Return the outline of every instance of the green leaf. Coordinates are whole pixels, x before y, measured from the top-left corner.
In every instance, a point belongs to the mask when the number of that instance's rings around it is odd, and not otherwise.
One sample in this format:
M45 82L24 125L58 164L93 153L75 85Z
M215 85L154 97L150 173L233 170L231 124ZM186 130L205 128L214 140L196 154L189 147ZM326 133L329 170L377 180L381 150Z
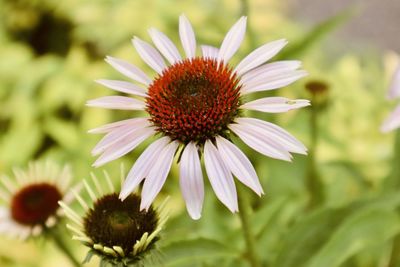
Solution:
M396 211L381 210L374 208L372 209L368 209L356 214L344 222L335 232L330 239L321 249L316 256L312 258L307 266L312 267L328 266L333 267L339 266L341 263L361 250L370 246L383 243L395 235L400 231L400 219Z
M319 42L329 34L344 24L351 19L354 15L354 9L348 9L334 16L329 18L321 23L317 25L312 29L299 41L290 46L286 49L280 54L279 59L294 58L298 57L304 53L309 49L315 44Z
M237 251L215 240L202 238L191 240L184 240L171 243L167 245L160 249L164 255L163 260L163 266L193 266L193 264L203 261L224 258L231 258L236 257L240 254Z
M358 201L348 206L341 208L324 208L314 212L296 223L290 231L286 234L287 238L284 240L282 248L273 265L275 267L297 267L306 266L306 263L317 254L321 247L326 245L341 228L350 223L357 218L367 212L376 211L391 214L400 204L400 194L391 194L386 196L371 197ZM381 229L378 227L387 227L387 225L380 225L376 224L376 229ZM330 265L319 265L321 266L332 266ZM393 229L388 232L391 234Z
M307 261L330 236L334 228L343 221L348 213L347 209L333 209L325 208L314 213L295 225L292 230L287 233L287 237L274 265L274 267L298 267L303 266Z

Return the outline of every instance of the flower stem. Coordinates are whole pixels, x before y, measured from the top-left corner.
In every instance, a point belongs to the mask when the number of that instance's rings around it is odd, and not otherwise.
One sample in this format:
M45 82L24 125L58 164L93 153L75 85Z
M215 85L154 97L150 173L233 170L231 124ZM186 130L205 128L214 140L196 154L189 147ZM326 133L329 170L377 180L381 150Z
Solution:
M256 251L256 241L250 225L249 220L250 213L252 209L251 205L245 193L240 187L238 191L239 199L239 215L241 223L242 229L246 244L246 251L245 255L247 259L252 267L262 267L261 263Z
M308 155L308 169L306 177L306 182L310 196L309 207L314 207L317 203L321 203L323 200L322 184L320 176L317 168L316 151L317 150L319 133L318 128L318 113L319 111L318 104L311 106L310 128L311 132L311 140L310 147ZM314 103L315 97L313 96L312 102Z
M256 44L256 40L255 35L250 24L250 16L249 8L250 10L249 4L249 0L240 0L241 7L241 11L240 12L242 16L246 16L247 18L247 32L249 39L249 43L251 48L255 48Z
M73 266L77 267L81 267L82 266L80 262L76 260L72 253L64 242L64 241L59 233L60 232L56 229L54 229L50 231L49 234L53 240L58 249L69 259Z
M394 190L398 192L400 189L400 164L399 166L400 159L400 130L396 130L396 134L394 146L394 155L392 165L392 170L391 177L389 177L389 184L392 188L389 189ZM397 267L400 262L400 235L397 235L394 239L393 244L392 251L389 263L388 262L388 267Z

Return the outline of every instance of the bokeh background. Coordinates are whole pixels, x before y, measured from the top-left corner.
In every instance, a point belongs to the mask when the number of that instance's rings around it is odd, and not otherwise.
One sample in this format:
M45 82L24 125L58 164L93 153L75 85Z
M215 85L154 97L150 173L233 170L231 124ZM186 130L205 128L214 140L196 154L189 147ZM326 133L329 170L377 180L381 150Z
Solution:
M259 253L266 266L320 267L339 266L392 266L396 254L395 237L400 231L400 218L396 210L400 203L400 177L395 176L394 145L395 133L381 134L379 126L396 104L385 99L387 85L398 59L394 51L399 51L400 2L395 0L331 1L305 0L250 0L246 1L216 0L193 1L175 0L73 0L63 1L41 0L0 0L0 173L11 175L12 166L24 167L29 160L50 158L62 164L69 163L73 167L75 182L88 177L91 171L99 175L102 171L91 168L94 159L89 152L101 137L87 134L88 130L103 124L137 115L131 112L103 110L84 106L87 100L113 93L92 81L99 78L118 79L123 78L103 61L106 55L123 58L151 72L142 62L129 41L135 35L149 41L147 29L154 26L178 43L178 16L184 12L192 23L199 43L218 46L231 25L243 14L249 15L249 27L245 41L233 62L237 62L250 51L263 43L285 37L290 43L278 59L301 59L310 76L276 93L282 97L313 99L313 107L274 116L257 113L253 116L270 120L287 129L310 148L310 156L295 156L293 163L285 163L263 157L241 144L254 163L266 193L262 198L253 197L249 191L255 211L251 216L252 227L257 235ZM170 195L171 219L161 241L164 248L163 262L168 266L248 266L240 252L244 248L238 216L230 213L217 200L208 183L203 218L199 221L191 221L186 212L178 186L177 169L175 165L158 200ZM41 240L22 242L0 237L0 266L71 266L51 244ZM120 162L129 168L147 144L143 144L132 153L103 167L114 177L117 185ZM68 243L78 258L83 259L87 249L71 239ZM310 92L317 84L322 92ZM89 266L98 266L95 258Z

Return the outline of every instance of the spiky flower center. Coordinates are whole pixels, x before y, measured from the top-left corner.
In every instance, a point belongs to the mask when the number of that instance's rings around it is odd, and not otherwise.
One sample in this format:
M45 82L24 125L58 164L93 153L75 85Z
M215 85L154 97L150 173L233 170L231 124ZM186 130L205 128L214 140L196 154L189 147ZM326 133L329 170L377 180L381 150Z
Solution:
M92 239L97 244L110 247L119 246L123 249L125 254L127 255L133 251L133 247L138 239L139 241L145 232L150 234L157 228L158 218L156 212L150 207L148 211L140 211L140 198L135 195L128 196L123 202L119 199L117 194L113 193L98 199L93 208L89 210L84 219L84 227L86 235Z
M159 131L175 140L185 143L192 141L200 143L217 135L223 135L229 125L238 114L238 108L240 105L239 92L240 88L239 81L235 74L228 66L213 59L207 58L195 58L181 61L167 68L149 87L148 96L146 100L147 104L147 110L151 117L151 121L157 127Z
M62 199L62 195L58 189L58 188L51 184L45 183L38 183L29 185L23 188L14 195L11 202L11 212L12 218L20 224L29 225L43 224L50 216L55 215L58 208L58 201Z

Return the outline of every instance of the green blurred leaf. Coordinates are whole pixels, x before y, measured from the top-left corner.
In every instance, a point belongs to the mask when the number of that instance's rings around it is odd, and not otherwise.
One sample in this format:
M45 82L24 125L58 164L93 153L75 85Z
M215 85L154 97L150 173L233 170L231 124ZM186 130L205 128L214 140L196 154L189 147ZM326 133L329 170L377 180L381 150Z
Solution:
M292 230L287 233L287 237L274 265L276 267L298 267L303 266L307 261L329 237L332 231L346 216L348 212L346 209L339 209L335 210L326 208L312 214L294 226Z
M312 259L308 266L313 267L327 266L334 267L338 266L347 259L361 250L370 246L385 242L390 238L397 234L400 230L400 219L396 211L381 210L374 208L370 209L367 209L355 214L341 225L335 232L330 239Z
M375 226L374 230L380 229L386 232L380 235L385 235L386 241L387 236L394 235L399 229L394 229L393 225L379 224L364 214L366 213L378 211L386 214L387 219L390 219L390 224L394 222L393 216L389 215L394 212L395 208L400 205L400 196L397 194L381 196L364 199L342 208L324 208L314 212L300 221L286 234L286 238L278 256L273 266L276 267L297 267L306 266L306 263L318 252L320 248L334 239L337 233L341 233L341 229L347 225L352 225L354 220L361 221L359 217L365 219L365 224L369 224L370 221ZM383 229L387 227L389 232ZM330 265L318 265L321 266L332 266ZM359 226L366 228L363 224ZM357 240L356 235L353 240ZM371 235L371 239L376 237ZM345 242L350 242L347 238ZM396 220L397 225L400 222Z
M163 262L163 266L193 266L196 262L208 260L214 260L220 258L233 258L238 256L239 254L237 251L229 247L224 244L214 240L210 239L202 238L197 238L199 239L176 241L178 242L173 242L160 249L164 255Z
M293 58L297 58L304 53L314 45L319 42L335 30L346 23L348 21L354 16L354 9L347 9L334 16L329 18L321 23L317 25L308 32L300 41L296 42L280 53L279 59Z

